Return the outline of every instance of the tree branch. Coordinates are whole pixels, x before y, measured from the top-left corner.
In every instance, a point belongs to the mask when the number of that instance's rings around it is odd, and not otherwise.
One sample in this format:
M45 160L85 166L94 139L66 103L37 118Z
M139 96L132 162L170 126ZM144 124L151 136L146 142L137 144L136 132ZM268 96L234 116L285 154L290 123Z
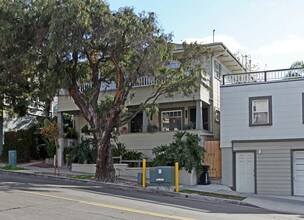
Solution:
M132 115L128 117L123 120L120 120L120 125L124 125L125 124L131 120L141 111L142 111L145 106L152 100L152 103L150 104L154 105L158 98L162 95L166 93L165 88L163 83L157 90L155 90L154 94L147 98L144 102L139 105L140 106Z

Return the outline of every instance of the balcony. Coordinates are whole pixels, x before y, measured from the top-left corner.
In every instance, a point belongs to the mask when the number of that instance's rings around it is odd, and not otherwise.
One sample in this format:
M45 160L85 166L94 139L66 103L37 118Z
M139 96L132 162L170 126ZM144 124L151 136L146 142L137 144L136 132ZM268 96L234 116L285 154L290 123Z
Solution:
M139 77L136 83L132 84L132 87L135 88L140 87L144 87L154 85L156 84L156 80L154 76L141 76L143 77ZM113 83L102 83L101 86L100 91L116 90L116 83L112 82ZM79 88L81 92L85 91L87 89L92 87L92 83L90 82L86 83L84 83L79 85Z
M223 75L223 85L227 86L232 85L254 84L258 83L273 82L292 80L303 80L304 78L304 68L295 68L291 69L287 69L271 70L267 71L251 72L246 73L236 74Z

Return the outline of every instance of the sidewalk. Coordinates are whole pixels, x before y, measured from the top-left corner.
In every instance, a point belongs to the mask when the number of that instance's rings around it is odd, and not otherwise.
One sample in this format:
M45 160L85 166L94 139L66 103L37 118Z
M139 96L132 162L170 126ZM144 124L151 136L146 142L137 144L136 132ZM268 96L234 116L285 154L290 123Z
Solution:
M182 186L179 188L194 191L213 193L225 195L240 196L247 198L242 201L234 201L230 199L222 199L213 197L193 195L194 194L181 193L177 195L189 198L209 200L210 201L222 202L235 204L246 205L250 205L259 207L270 210L286 213L300 214L304 215L304 197L286 196L277 196L265 195L249 194L236 192L232 190L227 186L214 184L208 185ZM50 178L68 178L66 177L60 177L52 176L54 172L54 168L45 168L37 167L34 165L41 162L32 163L19 165L17 166L25 168L28 170L23 170L11 171L11 172L31 175L44 174L49 175ZM117 184L106 183L107 186L113 186L127 188L133 188L142 189L134 184L121 183ZM60 167L60 175L80 175L85 173L73 172L66 167ZM0 166L4 166L6 164L0 164ZM129 181L132 179L125 179Z
M251 194L235 192L228 187L221 185L212 184L208 185L198 185L194 186L184 187L185 189L206 192L215 193L227 195L231 195L248 197L241 202L243 202L248 204L266 209L285 213L304 214L304 197L296 196L275 196L269 195Z

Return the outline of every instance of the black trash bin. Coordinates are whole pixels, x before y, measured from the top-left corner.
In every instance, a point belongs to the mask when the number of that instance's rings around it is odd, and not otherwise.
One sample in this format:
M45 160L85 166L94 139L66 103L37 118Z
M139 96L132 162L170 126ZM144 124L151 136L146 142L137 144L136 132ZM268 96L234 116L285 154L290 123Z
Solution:
M204 185L208 185L210 184L209 171L209 166L204 165L203 167L203 171L201 175L200 176L199 180L199 184Z

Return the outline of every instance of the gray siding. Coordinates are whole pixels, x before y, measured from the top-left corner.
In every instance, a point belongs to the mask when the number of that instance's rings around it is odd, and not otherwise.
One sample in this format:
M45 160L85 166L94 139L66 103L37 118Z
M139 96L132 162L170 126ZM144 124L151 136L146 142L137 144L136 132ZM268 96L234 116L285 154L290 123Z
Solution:
M233 151L252 150L256 150L256 168L257 190L258 194L288 195L292 195L292 177L291 168L292 164L291 157L291 149L304 149L304 142L294 141L296 142L269 142L247 143L233 143ZM261 150L261 154L258 154L259 150Z
M232 152L232 148L223 148L221 149L222 153L222 184L225 185L230 186L228 187L233 187L233 159L232 161L233 156Z

